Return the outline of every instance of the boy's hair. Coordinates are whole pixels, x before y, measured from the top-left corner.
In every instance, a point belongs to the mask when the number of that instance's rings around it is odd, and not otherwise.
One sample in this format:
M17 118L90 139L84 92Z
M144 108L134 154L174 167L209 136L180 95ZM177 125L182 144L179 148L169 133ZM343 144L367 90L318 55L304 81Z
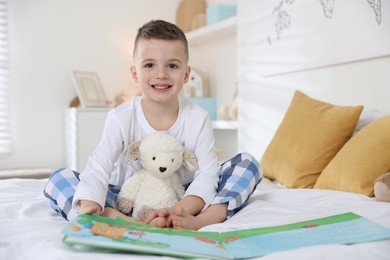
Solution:
M138 29L138 32L136 36L134 44L133 57L135 56L137 50L137 46L140 39L144 39L148 40L152 39L169 40L179 40L183 44L186 58L188 63L189 56L187 39L183 31L178 27L174 24L163 20L151 20Z

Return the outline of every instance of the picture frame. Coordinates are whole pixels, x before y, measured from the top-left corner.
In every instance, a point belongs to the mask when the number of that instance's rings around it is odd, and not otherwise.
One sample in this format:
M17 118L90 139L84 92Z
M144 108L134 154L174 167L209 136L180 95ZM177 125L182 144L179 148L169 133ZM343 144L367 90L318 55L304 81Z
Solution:
M72 72L72 76L78 96L80 103L82 108L101 108L108 107L107 100L104 91L97 73L90 71L86 71L74 70Z

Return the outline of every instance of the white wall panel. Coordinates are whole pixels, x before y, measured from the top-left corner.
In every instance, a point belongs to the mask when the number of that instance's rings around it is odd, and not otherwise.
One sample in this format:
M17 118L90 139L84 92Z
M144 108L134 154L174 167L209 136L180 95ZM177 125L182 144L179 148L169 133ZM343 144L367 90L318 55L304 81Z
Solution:
M275 6L284 1L265 1L243 0L238 2L238 59L239 111L239 150L250 152L260 159L285 113L295 90L298 89L315 98L338 105L353 105L362 104L368 107L373 107L390 111L390 104L388 100L390 96L390 55L385 53L390 46L388 29L385 33L379 28L378 37L376 46L382 46L382 54L365 52L362 48L357 48L356 56L351 60L345 59L341 61L338 54L348 50L352 45L339 45L334 53L335 47L318 41L317 51L299 53L289 47L305 43L305 39L293 36L297 41L286 41L278 47L281 51L271 52L266 52L263 47L268 44L264 38L267 19L261 18L265 13L272 14L269 10L270 4ZM374 12L367 1L345 1L351 4L351 11L368 12L358 17L374 27L388 28L390 19L390 2L382 0L382 19L379 25L375 19ZM290 1L297 5L293 11L300 14L308 1ZM324 27L316 22L309 26L317 34L316 30L320 31ZM350 18L346 13L345 17L333 25L337 36L337 31L344 19ZM331 50L335 57L322 57ZM362 2L366 5L363 9L358 3L354 6L355 2ZM338 11L344 10L335 6L333 15ZM308 14L307 23L311 23L312 15ZM276 69L280 70L277 75L269 72ZM321 12L320 1L311 1L317 4ZM289 28L300 32L299 26ZM360 46L356 39L353 45ZM344 1L334 1L336 5ZM367 34L362 34L360 38L365 38ZM316 65L310 62L317 59ZM281 40L271 44L280 44ZM350 30L364 31L356 28ZM349 20L347 24L351 25Z
M390 3L386 1L376 1L377 5L373 8L369 3L373 1L359 0L327 1L304 0L296 1L265 0L257 1L249 1L245 0L239 3L241 10L245 15L240 17L240 31L246 35L245 42L250 43L256 42L255 46L248 45L243 51L249 54L248 61L254 62L258 73L265 75L270 75L313 68L375 57L390 55Z

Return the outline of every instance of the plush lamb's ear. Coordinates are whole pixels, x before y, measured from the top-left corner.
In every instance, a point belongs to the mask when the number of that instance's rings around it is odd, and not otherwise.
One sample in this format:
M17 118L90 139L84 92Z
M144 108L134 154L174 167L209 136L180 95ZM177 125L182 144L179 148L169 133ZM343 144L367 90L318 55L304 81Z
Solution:
M196 158L192 152L186 149L184 149L183 160L183 166L187 168L187 169L191 171L195 171L198 167L198 166Z
M126 155L127 163L129 164L138 159L140 155L139 148L142 141L138 141L131 143L128 147Z

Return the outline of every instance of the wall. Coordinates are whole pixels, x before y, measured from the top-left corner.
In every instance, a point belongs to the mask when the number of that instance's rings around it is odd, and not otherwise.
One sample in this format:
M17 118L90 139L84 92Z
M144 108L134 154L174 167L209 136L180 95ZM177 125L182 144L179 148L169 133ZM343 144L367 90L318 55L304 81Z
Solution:
M253 154L256 158L261 159L262 155L281 121L290 103L294 91L298 89L314 98L338 105L361 105L386 111L390 111L389 95L390 77L390 2L382 1L380 16L376 15L377 9L373 8L368 1L334 1L334 5L329 7L329 12L324 11L327 6L321 6L320 1L295 1L243 0L238 2L238 73L239 95L239 149ZM286 19L278 20L277 14L281 17Z
M8 0L9 20L11 81L11 128L13 147L12 155L0 159L0 169L40 167L58 168L65 165L64 122L64 111L76 94L70 75L72 70L77 69L94 71L98 73L107 96L110 100L123 89L129 92L134 91L129 74L131 60L132 44L136 31L143 23L151 19L164 19L175 23L176 10L179 0L145 0L141 1L129 0L61 0L57 1L45 0Z
M190 63L193 68L200 70L207 79L209 87L209 92L210 96L215 97L217 104L217 108L223 105L230 105L235 91L237 80L237 39L235 33L234 35L223 37L223 39L219 39L194 46L190 46Z
M64 122L64 111L76 94L70 75L72 69L84 69L98 72L107 95L110 100L122 89L133 90L128 71L131 60L132 42L137 28L146 21L156 17L174 22L176 8L180 0L146 0L142 1L128 0L79 0L10 0L8 4L10 22L9 26L11 59L11 109L13 152L11 156L0 159L0 169L32 167L48 167L54 169L65 165ZM261 8L262 4L278 3L282 1L256 0L238 0L238 44L233 36L221 43L210 43L191 49L191 65L202 69L208 74L213 85L211 92L218 97L218 104L229 104L237 80L239 85L239 150L250 152L260 158L289 105L293 90L299 89L316 98L337 104L360 104L385 110L390 110L388 101L390 77L388 70L390 66L390 55L385 55L303 69L299 69L269 76L261 76L257 61L262 55L258 48L268 39L258 37L264 32L260 26L265 22L259 18L265 11L272 15L272 10ZM302 48L302 52L317 56L330 47L337 48L332 36L314 49ZM283 54L265 61L279 68L288 63L289 48L282 48ZM390 5L387 1L382 1L382 16L381 27L388 26L390 17L387 13ZM297 34L306 32L294 30L294 24L280 35L281 39L290 39L299 44L300 35L288 37L287 31ZM313 32L318 24L306 22L321 14L314 13L302 15L301 22L311 25ZM364 7L350 10L363 10L372 16L373 12L366 1L355 1ZM335 17L340 17L341 8L343 1L335 1ZM294 3L293 9L299 13L299 6L310 1L283 1ZM387 35L380 41L390 46ZM370 46L377 46L377 42L363 41ZM282 43L277 41L273 33L271 39L274 44ZM238 61L238 76L235 70L236 57ZM320 8L320 0L311 2ZM349 21L351 27L359 17ZM325 20L328 27L334 20ZM349 49L358 49L353 43ZM234 52L237 44L238 48L237 57Z

